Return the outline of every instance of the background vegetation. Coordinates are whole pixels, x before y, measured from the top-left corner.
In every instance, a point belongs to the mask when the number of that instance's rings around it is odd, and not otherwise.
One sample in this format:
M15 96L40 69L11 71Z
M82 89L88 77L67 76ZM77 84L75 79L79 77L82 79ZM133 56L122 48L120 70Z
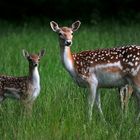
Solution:
M116 89L106 89L101 90L102 107L107 123L103 122L96 107L94 107L93 114L93 121L89 125L86 118L86 110L88 90L80 88L74 83L69 75L63 67L60 61L59 46L56 33L52 32L49 26L49 21L42 22L35 20L31 22L24 22L19 25L10 22L4 21L0 23L0 58L1 62L0 73L17 76L28 74L28 64L22 55L22 49L26 49L30 52L38 52L40 49L45 48L47 53L42 59L40 64L41 88L41 92L34 105L32 116L31 118L23 114L23 110L17 101L8 99L0 105L0 140L10 140L14 139L21 140L94 140L121 140L119 139L135 140L140 138L140 124L135 122L136 116L138 114L137 105L135 99L131 98L129 105L128 113L124 116L121 111L119 95ZM92 25L81 25L81 28L74 35L74 42L71 51L76 52L89 49L93 49L111 47L129 44L140 44L140 35L139 33L140 25L132 22L124 25L113 21L111 22L104 22ZM61 22L60 25L71 25L72 21L68 21L66 22Z

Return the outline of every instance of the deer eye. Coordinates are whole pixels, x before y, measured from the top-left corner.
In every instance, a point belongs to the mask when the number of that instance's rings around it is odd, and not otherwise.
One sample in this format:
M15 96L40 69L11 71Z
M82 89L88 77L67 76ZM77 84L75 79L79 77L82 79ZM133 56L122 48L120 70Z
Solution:
M70 34L73 35L73 33Z
M28 60L31 61L32 61L31 57L28 57Z
M37 60L40 61L40 58Z

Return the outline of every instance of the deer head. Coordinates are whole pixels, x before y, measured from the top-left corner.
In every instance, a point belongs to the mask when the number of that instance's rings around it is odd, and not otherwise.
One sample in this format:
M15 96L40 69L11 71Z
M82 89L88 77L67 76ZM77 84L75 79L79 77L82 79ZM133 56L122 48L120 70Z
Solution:
M37 67L39 63L41 57L45 55L45 49L43 49L37 54L29 54L28 51L24 50L23 51L23 56L28 60L29 64L29 66L33 67Z
M59 37L60 44L63 46L71 46L72 44L73 32L77 31L80 26L81 22L79 21L74 22L71 26L72 27L59 27L59 26L56 22L52 21L51 20L50 25L51 27L54 32L58 33Z

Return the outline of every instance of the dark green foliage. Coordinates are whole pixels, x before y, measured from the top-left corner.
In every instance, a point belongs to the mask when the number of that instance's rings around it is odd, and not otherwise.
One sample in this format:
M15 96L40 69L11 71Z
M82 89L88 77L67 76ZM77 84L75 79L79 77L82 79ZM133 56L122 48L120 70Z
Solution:
M89 20L96 20L110 18L110 19L114 18L134 20L139 20L140 18L140 14L139 1L137 0L110 0L106 1L102 0L19 0L12 0L14 1L8 0L3 0L1 1L0 2L0 18L2 18L18 20L24 19L25 17L29 17L29 18L33 16L40 18L41 17L46 17L52 19L52 18L59 19L68 19L66 20L73 19L77 19L77 18Z

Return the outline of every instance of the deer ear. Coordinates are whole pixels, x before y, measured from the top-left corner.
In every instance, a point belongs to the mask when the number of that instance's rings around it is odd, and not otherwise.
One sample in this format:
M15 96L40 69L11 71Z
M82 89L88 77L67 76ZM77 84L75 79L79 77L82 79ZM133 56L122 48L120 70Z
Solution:
M41 57L44 56L46 52L45 49L42 49L39 53L40 58Z
M82 23L78 20L79 21L74 22L71 27L72 29L72 31L77 31L79 28L81 24Z
M53 21L51 21L50 24L51 27L54 32L57 32L59 29L59 27L57 23Z
M22 52L24 57L27 58L29 57L29 53L25 50L23 48Z

